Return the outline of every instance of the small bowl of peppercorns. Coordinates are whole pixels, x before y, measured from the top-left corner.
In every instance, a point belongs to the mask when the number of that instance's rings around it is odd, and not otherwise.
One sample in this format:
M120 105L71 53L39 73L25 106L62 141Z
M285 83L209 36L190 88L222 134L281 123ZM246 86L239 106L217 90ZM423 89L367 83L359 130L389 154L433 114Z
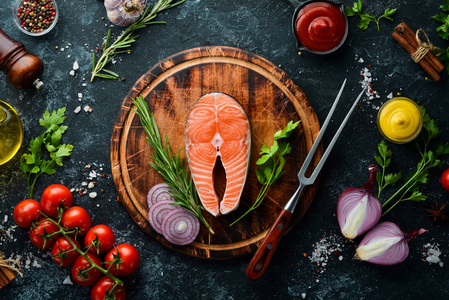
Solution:
M16 26L23 32L31 36L41 36L51 31L56 24L59 16L57 5L54 0L15 0L13 8L13 16Z

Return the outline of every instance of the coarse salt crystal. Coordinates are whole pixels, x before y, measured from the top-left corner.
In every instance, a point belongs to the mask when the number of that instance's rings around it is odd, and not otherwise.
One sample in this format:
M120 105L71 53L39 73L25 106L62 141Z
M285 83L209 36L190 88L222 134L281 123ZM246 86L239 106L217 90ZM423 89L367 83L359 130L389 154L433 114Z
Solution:
M338 260L339 258L339 261L341 261L343 260L343 256L339 256Z
M74 111L75 113L79 113L81 110L81 106L77 106Z
M364 62L363 58L359 58L358 62L360 63L364 63Z
M62 52L66 49L63 48L61 48L60 51Z
M89 192L89 197L93 199L97 197L97 193L95 192L91 192L90 194Z
M82 83L82 86L85 87L87 86L87 83Z
M301 295L302 299L305 299L306 297L306 293L302 293Z
M79 69L79 65L77 61L76 60L73 64L73 70L75 70L75 71Z
M86 182L82 182L82 186L87 186L89 184Z
M69 275L64 279L63 284L68 285L73 285L73 282L71 280L70 275Z
M84 109L85 112L92 112L92 108L89 106L85 106Z
M391 91L387 96L388 99L392 99L393 98L393 94Z
M75 76L75 72L76 71L72 70L68 73L72 76Z
M8 215L5 215L3 221L3 223L6 223L8 220Z
M82 93L78 93L78 98L81 98L79 99L83 98L83 94Z
M93 170L89 172L89 177L94 178L98 177L97 176L97 174L95 170Z
M88 185L88 188L91 189L96 185L92 182L91 181Z

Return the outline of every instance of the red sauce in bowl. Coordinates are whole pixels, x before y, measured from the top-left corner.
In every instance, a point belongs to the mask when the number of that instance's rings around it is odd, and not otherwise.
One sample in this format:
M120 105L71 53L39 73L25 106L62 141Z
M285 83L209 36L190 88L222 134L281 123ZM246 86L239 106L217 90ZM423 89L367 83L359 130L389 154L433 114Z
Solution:
M338 5L326 2L315 2L304 5L298 12L294 24L294 29L297 40L307 50L318 53L322 52L327 53L337 48L343 43L347 33L347 22L345 16Z

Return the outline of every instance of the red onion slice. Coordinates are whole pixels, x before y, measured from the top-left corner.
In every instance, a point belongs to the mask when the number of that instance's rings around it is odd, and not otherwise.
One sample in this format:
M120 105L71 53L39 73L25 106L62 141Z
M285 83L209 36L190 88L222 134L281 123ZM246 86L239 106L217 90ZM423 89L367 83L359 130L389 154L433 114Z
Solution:
M175 202L170 193L171 191L169 185L164 182L155 185L150 189L147 195L147 200L148 208L152 208L150 207L155 203L159 201L166 200L170 200L173 202Z
M194 241L198 234L200 229L200 223L197 217L183 208L176 208L169 212L163 217L162 222L162 231L165 238L170 242L177 245L185 245L189 244Z
M162 221L164 216L169 212L177 208L178 207L171 204L175 201L171 200L162 200L160 201L155 203L151 206L149 210L148 215L149 222L154 230L159 234L163 234L162 227Z

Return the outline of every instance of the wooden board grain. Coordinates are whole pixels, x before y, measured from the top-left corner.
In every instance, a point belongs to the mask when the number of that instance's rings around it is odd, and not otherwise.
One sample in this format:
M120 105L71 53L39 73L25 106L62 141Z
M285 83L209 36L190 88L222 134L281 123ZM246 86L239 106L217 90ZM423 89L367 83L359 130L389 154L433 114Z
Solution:
M296 85L287 74L266 59L249 52L237 48L213 46L195 48L181 52L165 59L154 66L136 82L125 98L116 119L111 141L111 161L113 178L121 201L138 226L152 237L167 247L183 253L202 258L223 259L241 256L255 250L287 201L292 196L298 185L297 173L319 131L319 123L316 114L302 90ZM220 92L228 94L238 101L245 110L250 121L252 138L250 168L239 208L230 214L216 218L205 211L204 215L215 231L213 236L203 225L196 240L188 246L177 246L170 243L152 229L148 222L146 198L147 191L155 184L161 182L162 178L148 163L151 158L151 149L145 138L145 134L138 117L133 110L132 99L140 95L144 97L155 116L162 137L168 136L169 147L175 152L184 147L184 132L187 116L193 104L202 96L211 92ZM286 171L282 178L272 186L266 199L258 208L232 227L228 225L245 212L254 203L260 188L254 171L262 144L272 145L274 133L285 126L291 120L302 122L289 139L294 151L287 156ZM299 202L290 227L294 226L307 210L313 199L318 184L306 188ZM219 195L224 189L225 179L218 172L216 189ZM322 146L315 156L314 165L322 155ZM184 149L180 154L185 157Z

